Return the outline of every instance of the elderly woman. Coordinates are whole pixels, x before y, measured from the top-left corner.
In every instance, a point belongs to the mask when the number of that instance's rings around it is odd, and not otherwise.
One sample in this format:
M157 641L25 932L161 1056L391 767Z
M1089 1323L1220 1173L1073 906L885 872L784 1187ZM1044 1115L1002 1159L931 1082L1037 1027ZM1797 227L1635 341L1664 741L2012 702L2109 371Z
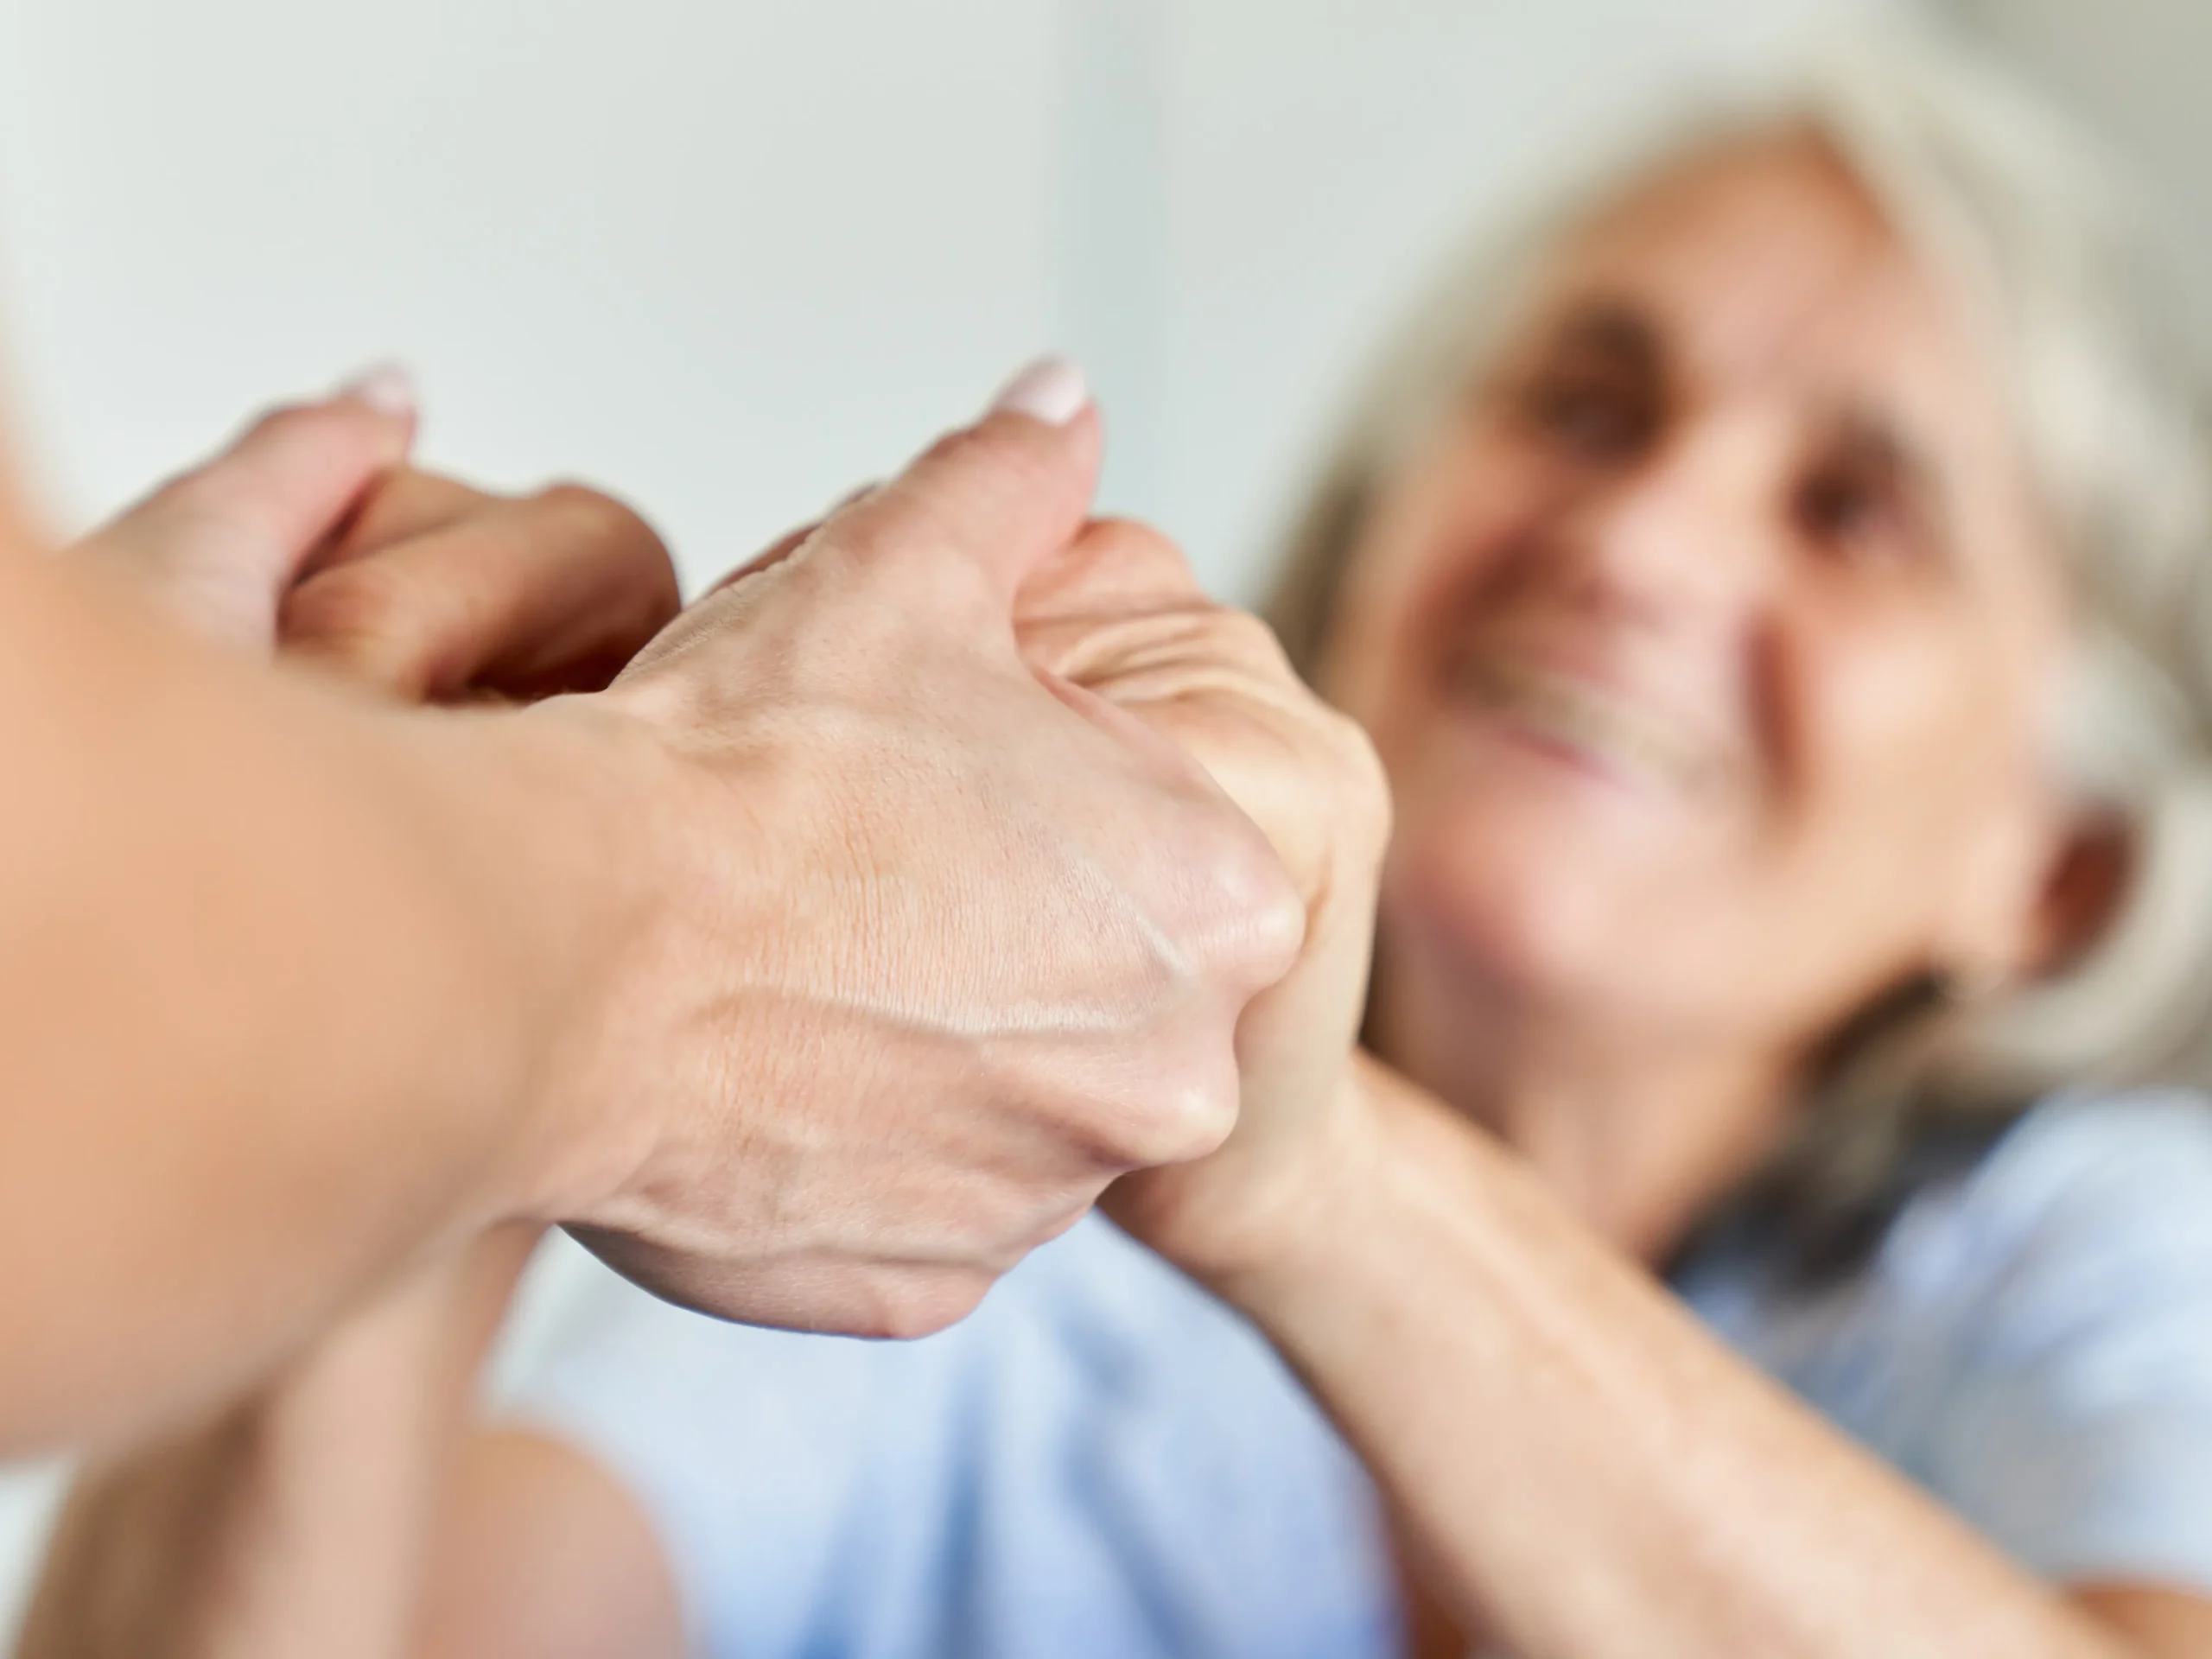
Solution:
M2174 1655L2212 1652L2212 1109L2167 1078L2195 1058L2211 919L2196 605L2207 509L2180 355L2117 281L2129 268L2092 175L2015 96L1948 63L1859 61L1789 100L1673 143L1446 288L1382 376L1307 514L1274 617L1295 665L1372 739L1395 811L1386 855L1363 756L1240 640L1205 663L1059 626L1096 604L1078 570L1033 600L1032 652L1188 741L1276 836L1314 902L1305 962L1248 1023L1245 1122L1214 1158L1124 1182L1109 1208L1019 1269L963 1326L892 1347L713 1325L607 1282L511 1409L459 1452L429 1576L430 1649L476 1654L1103 1655ZM98 1491L64 1544L33 1647L72 1651L71 1572L103 1529ZM422 1318L482 1323L480 1281ZM417 1370L461 1375L450 1341ZM1202 701L1242 685L1236 719Z

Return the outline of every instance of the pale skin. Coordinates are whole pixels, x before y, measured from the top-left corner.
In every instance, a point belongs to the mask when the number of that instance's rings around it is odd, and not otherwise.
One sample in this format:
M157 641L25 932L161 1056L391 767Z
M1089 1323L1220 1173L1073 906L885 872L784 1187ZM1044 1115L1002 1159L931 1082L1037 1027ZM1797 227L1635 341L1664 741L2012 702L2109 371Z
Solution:
M1719 156L1621 205L1567 247L1498 372L1390 483L1364 529L1323 666L1324 688L1374 746L1301 692L1265 641L1198 597L1170 550L1122 525L1090 533L1122 556L1045 567L1025 597L1024 648L1190 749L1272 835L1309 906L1300 963L1243 1021L1244 1116L1214 1157L1123 1181L1107 1199L1116 1219L1255 1319L1335 1416L1395 1503L1418 1649L1590 1659L1665 1654L2185 1656L2212 1645L2212 1604L2157 1584L2042 1585L1723 1350L1658 1286L1651 1268L1776 1144L1805 1049L1870 992L1909 974L2020 975L2063 950L2075 927L2056 880L2076 829L2038 764L2038 701L2064 639L2067 600L1969 335L1845 173L1813 147L1781 144ZM572 1656L679 1652L674 1590L636 1502L584 1455L542 1436L486 1430L454 1457L416 1650ZM394 1518L326 1507L288 1546L334 1550ZM1369 1054L1352 1050L1371 939L1377 969ZM40 1655L157 1650L79 1643L57 1618ZM89 1527L55 1571L99 1560ZM140 1635L169 1628L149 1598Z
M1567 250L1507 363L1380 502L1356 559L1323 672L1326 690L1370 732L1391 777L1398 820L1382 881L1374 1039L1393 1065L1363 1057L1304 1144L1321 1149L1275 1222L1223 1230L1205 1165L1141 1179L1175 1195L1153 1239L1256 1319L1326 1402L1398 1503L1413 1560L1459 1630L1521 1654L2184 1654L2212 1640L2212 1605L2152 1586L2041 1586L1719 1348L1648 1274L1775 1143L1804 1050L1872 990L1921 970L1964 976L2031 972L2067 924L2053 901L2069 826L2037 766L2039 701L2063 635L2065 599L1967 331L1842 169L1809 144L1721 156L1623 205Z
M420 712L181 630L163 611L242 584L160 570L140 596L104 574L130 557L45 558L18 515L0 526L0 720L12 802L0 830L0 1093L10 1104L0 1178L10 1292L0 1309L0 1447L115 1444L235 1395L361 1299L501 1220L570 1222L655 1289L736 1317L880 1334L934 1329L1128 1168L1211 1150L1234 1119L1236 1017L1295 955L1300 906L1260 832L1182 755L1057 693L1020 662L1009 613L1021 575L1075 534L1096 475L1097 417L1064 373L1054 407L995 412L825 525L803 556L709 604L616 687L514 710ZM328 569L291 596L300 630L372 668L426 650L408 690L464 690L468 669L523 693L599 676L649 637L672 601L664 552L616 503L562 490L461 535L467 504L416 480L398 504L422 524L353 524L430 547ZM347 513L405 450L407 420L354 400L271 418L231 459L149 502L136 528L153 550L230 522L250 567L280 583L314 558L341 559ZM435 611L442 534L482 550L494 601ZM658 588L597 581L573 554L611 542L658 560Z

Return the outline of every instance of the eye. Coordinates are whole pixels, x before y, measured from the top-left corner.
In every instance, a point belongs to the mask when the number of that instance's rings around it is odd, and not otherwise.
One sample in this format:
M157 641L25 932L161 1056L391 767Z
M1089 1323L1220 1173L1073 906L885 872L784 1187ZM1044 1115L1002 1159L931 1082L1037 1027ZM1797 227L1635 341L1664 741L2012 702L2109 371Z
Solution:
M1632 460L1648 450L1658 429L1661 413L1654 390L1636 378L1593 368L1561 365L1541 371L1523 386L1518 410L1524 423L1541 437L1580 461L1604 464Z
M1838 464L1816 467L1796 485L1790 505L1791 516L1801 534L1824 550L1853 558L1895 558L1910 556L1920 549L1909 505L1901 499L1894 481L1863 467Z

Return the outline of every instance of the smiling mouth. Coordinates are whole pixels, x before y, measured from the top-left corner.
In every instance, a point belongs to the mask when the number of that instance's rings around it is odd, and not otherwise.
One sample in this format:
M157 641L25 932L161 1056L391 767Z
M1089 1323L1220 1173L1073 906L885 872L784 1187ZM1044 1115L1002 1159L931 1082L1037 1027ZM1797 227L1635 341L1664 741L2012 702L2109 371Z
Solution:
M1543 747L1561 752L1609 778L1694 793L1713 788L1727 770L1714 748L1640 702L1615 694L1587 680L1518 661L1470 654L1454 658L1446 677L1453 697L1497 715Z

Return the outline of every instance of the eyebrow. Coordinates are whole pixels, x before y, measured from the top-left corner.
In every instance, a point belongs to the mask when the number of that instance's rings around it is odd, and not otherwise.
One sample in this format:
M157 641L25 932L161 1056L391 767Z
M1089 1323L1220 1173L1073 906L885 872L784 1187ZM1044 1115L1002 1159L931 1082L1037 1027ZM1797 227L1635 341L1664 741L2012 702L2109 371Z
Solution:
M1666 337L1639 305L1611 296L1582 300L1532 335L1522 371L1530 375L1564 359L1580 359L1583 365L1655 383L1665 383L1669 377Z
M1656 378L1663 372L1665 354L1659 332L1642 309L1617 299L1599 299L1582 302L1552 332L1549 348L1589 352L1615 360L1618 365Z

